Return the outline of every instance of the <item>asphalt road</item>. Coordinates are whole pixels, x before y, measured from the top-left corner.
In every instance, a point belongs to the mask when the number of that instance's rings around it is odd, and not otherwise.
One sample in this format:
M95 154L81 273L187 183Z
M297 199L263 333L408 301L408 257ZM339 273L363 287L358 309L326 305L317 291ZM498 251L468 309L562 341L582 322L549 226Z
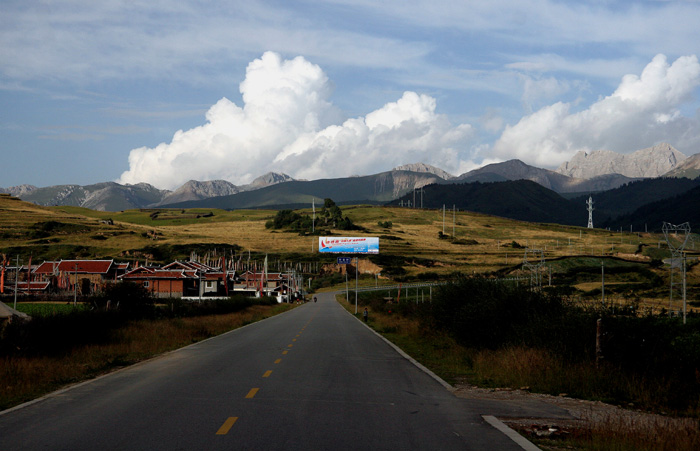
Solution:
M0 414L0 450L37 449L68 450L179 449L353 450L466 449L513 450L523 449L482 419L481 414L517 413L522 407L475 403L455 397L442 385L407 360L327 295L320 295L318 303L309 303L286 313L49 396L36 403Z

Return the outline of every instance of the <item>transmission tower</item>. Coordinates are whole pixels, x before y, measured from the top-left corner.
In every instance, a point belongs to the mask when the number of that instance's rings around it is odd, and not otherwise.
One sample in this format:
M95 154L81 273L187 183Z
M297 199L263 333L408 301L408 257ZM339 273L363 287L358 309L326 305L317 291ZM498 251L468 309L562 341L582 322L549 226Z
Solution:
M586 201L588 213L589 214L588 219L588 223L587 228L592 229L593 227L593 209L594 211L592 196L589 196L589 199Z
M683 323L686 324L686 266L684 250L690 237L690 226L688 222L678 225L674 225L664 221L662 229L671 253L670 276L670 288L669 315L672 309L674 285L674 269L679 268L681 275L681 289L683 304Z
M530 282L531 288L539 290L542 284L542 275L545 264L544 261L544 252L540 249L528 249L525 251L525 255L523 261L523 270L530 270Z

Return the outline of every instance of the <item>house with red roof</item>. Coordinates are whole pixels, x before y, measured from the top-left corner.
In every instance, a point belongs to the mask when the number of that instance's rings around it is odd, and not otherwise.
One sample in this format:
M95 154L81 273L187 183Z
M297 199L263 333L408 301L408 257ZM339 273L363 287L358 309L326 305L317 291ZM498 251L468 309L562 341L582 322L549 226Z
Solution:
M51 281L32 281L31 282L25 281L17 281L16 285L17 289L17 293L45 293L49 291ZM14 285L11 285L10 288L14 290Z
M53 277L57 275L57 269L60 262L56 261L43 261L39 266L32 268L32 275L33 280L50 281Z
M119 280L137 283L143 286L156 297L170 297L199 296L200 276L196 270L179 268L172 269L145 267L141 266L119 276Z
M54 273L56 280L57 287L60 289L70 290L77 289L83 295L101 291L106 283L116 282L121 270L124 271L129 267L123 264L119 264L111 260L61 260L55 268Z

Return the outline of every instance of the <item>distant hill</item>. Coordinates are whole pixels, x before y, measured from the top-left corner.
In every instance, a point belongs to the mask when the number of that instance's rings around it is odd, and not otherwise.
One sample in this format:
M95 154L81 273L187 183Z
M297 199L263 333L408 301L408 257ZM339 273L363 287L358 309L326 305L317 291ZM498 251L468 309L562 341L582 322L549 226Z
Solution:
M293 181L281 183L251 191L241 192L233 195L211 198L199 201L183 202L167 205L174 208L219 208L224 209L267 208L305 204L310 205L313 199L321 200L325 198L331 198L337 203L346 203L352 201L360 203L369 201L374 202L387 202L416 188L441 181L440 177L432 174L407 171L390 171L374 175L334 179L326 179L310 181Z
M613 222L616 218L631 213L649 203L671 198L687 192L700 185L700 180L692 180L684 178L658 178L654 179L646 179L632 182L608 191L597 193L592 196L594 203L594 225ZM575 204L583 206L588 198L588 194L572 199Z
M537 183L544 187L552 190L559 191L567 184L569 178L560 174L544 169L533 167L517 159L513 159L505 162L492 164L470 171L455 178L452 182L459 183L478 181L501 181L498 179L513 180L529 180Z
M566 199L557 193L529 180L519 180L484 183L480 182L431 185L423 188L422 203L424 208L440 208L444 205L449 209L454 205L460 209L526 221L564 224L586 227L588 218L586 203L589 195L584 195L570 199ZM655 214L650 216L648 221L643 218L653 211L645 208L651 202L668 202L680 195L688 195L700 185L700 180L661 178L635 181L615 189L593 194L594 206L594 226L598 228L617 227L621 221L625 221L625 227L629 228L629 215L634 212L640 215L634 220L642 225L642 231L644 222L654 221ZM413 203L413 195L409 194L391 202L390 205L408 205ZM696 205L693 201L687 205ZM416 205L420 202L416 197Z
M548 170L531 166L519 160L515 159L504 162L491 164L461 175L449 181L453 183L477 182L490 182L510 180L530 180L559 193L573 193L603 191L611 189L633 180L633 179L617 174L602 175L591 179L577 179Z
M459 209L525 221L564 224L584 226L588 223L585 208L580 208L557 193L529 180L509 181L485 183L478 182L455 184L437 184L424 187L422 195L423 208L441 209L444 205L450 209L454 206ZM391 202L390 205L408 205L409 201L414 202L412 193Z
M590 152L578 151L571 160L560 165L556 172L560 174L574 178L587 179L609 174L617 174L632 178L650 178L659 177L674 169L687 157L667 143L663 143L652 147L639 150L631 154L620 154L612 151L602 150Z
M660 232L664 221L676 225L689 222L692 231L697 232L700 228L700 186L697 186L679 195L659 201L646 204L637 209L633 212L612 220L604 222L600 226L616 229L621 227L625 230L629 230L630 224L635 232L645 230Z

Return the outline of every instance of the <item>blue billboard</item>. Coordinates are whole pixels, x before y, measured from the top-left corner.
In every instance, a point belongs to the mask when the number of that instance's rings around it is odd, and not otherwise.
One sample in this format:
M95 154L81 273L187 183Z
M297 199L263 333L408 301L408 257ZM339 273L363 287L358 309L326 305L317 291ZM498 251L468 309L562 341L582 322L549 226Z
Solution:
M319 252L328 253L348 253L371 254L379 254L379 237L319 237Z

